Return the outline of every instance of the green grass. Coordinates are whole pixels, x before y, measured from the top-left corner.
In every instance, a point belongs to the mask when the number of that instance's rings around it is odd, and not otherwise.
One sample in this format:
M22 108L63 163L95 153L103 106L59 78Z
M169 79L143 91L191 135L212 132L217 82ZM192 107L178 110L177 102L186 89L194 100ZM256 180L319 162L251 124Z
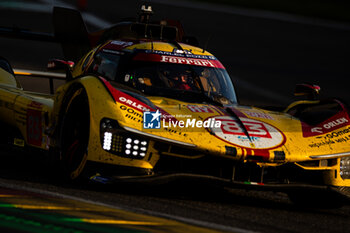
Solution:
M350 0L194 0L197 1L211 2L213 3L231 5L235 6L273 11L283 12L287 13L320 18L324 19L342 21L350 21Z

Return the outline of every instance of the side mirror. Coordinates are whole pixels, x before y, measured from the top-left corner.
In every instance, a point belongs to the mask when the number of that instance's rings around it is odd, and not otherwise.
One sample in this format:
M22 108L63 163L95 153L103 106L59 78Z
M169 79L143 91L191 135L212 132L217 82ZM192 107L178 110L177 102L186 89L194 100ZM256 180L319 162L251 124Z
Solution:
M71 80L72 78L72 76L71 71L74 66L74 62L70 61L67 61L59 59L50 59L48 62L47 66L48 70L65 70L66 72L66 76L67 80Z
M68 61L57 59L51 59L48 61L47 68L50 70L61 70L72 69L74 65L74 62L70 61Z
M297 84L295 88L294 95L296 96L300 96L304 97L308 100L314 100L318 99L319 93L320 95L320 90L321 90L320 86L311 84Z

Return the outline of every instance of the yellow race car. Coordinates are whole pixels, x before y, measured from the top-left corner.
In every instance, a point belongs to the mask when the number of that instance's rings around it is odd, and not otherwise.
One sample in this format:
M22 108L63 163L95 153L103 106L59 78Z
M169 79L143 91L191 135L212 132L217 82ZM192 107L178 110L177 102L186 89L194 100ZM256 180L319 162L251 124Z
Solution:
M324 190L349 196L350 176L350 122L348 107L338 99L318 100L319 86L306 84L298 85L295 94L302 96L302 100L293 103L281 111L239 105L232 82L223 65L210 52L182 41L195 42L193 38L185 37L180 25L173 21L150 22L151 9L144 6L137 22L122 22L108 29L91 34L83 30L77 37L87 36L81 44L74 46L74 39L67 42L63 26L55 25L56 39L62 42L66 57L76 61L52 60L48 63L49 70L66 69L66 82L52 95L24 91L15 77L15 73L5 59L0 59L0 120L2 128L2 141L19 148L35 148L46 153L54 163L59 165L62 174L73 180L85 176L97 182L109 182L127 179L159 180L179 176L203 178L229 185L237 185L287 191L294 202L319 200ZM55 8L57 20L61 17L74 17L78 14L67 9ZM339 198L320 201L321 206ZM36 75L19 73L17 75ZM56 76L46 75L51 78Z

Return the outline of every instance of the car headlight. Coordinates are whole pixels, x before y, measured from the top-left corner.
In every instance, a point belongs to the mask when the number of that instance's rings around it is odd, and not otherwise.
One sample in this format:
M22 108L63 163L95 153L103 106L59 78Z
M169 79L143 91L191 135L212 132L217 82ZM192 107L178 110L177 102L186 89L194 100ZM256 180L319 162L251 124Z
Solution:
M109 132L105 132L104 134L103 145L103 149L108 151L111 150L112 140L112 136L113 134Z
M343 179L350 179L350 157L343 157L342 159L341 157L340 164L340 175L342 178Z
M138 159L142 159L146 156L148 148L149 141L145 138L141 136L128 132L127 132L120 127L117 121L106 118L102 118L100 125L101 145L104 150L116 155L129 158Z
M125 148L124 153L128 155L130 155L144 157L146 156L146 153L148 145L148 142L149 141L140 139L129 137L128 136L125 140Z

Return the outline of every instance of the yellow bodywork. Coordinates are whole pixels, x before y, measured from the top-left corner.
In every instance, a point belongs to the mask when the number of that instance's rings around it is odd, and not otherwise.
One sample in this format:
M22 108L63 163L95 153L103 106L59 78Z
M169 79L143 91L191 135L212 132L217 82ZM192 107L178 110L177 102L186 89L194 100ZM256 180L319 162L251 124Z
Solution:
M48 150L48 135L44 134L49 124L54 101L53 100L53 96L43 94L24 91L19 87L15 78L10 74L0 68L0 72L6 72L6 79L2 75L0 86L0 121L18 129L23 137L14 139L14 145L24 146L24 143L31 146Z
M25 144L47 150L53 142L48 141L50 132L57 126L65 93L73 85L79 84L84 87L88 96L90 111L90 133L87 160L101 163L151 169L157 164L160 154L153 146L155 140L150 139L149 149L144 159L134 159L122 157L112 154L102 148L100 137L100 123L103 118L108 118L116 120L122 128L144 133L148 135L173 140L176 145L185 144L184 148L196 149L203 154L222 157L230 160L249 161L259 160L259 164L263 166L276 166L288 163L295 163L314 160L311 156L318 156L340 154L334 158L338 163L311 168L300 166L304 169L324 170L327 184L339 186L350 186L350 181L341 179L339 172L339 165L340 157L350 155L350 142L350 128L347 124L329 133L321 134L316 136L304 137L301 122L287 113L282 113L237 105L231 106L238 115L241 121L251 126L250 130L257 135L250 142L241 131L240 136L232 140L223 133L214 131L206 128L165 127L155 130L143 129L142 119L143 111L120 100L115 101L102 82L94 76L88 76L70 81L58 89L54 96L26 92L17 86L17 81L13 76L0 69L0 121L18 128L22 135ZM206 104L190 103L162 97L151 97L147 97L154 105L175 117L179 121L189 118L197 120L214 119L220 119L226 123L234 118L224 113L221 107ZM175 47L169 43L155 42L147 42L126 47L125 50L144 49L172 52ZM74 78L84 73L86 68L92 61L97 48L93 50L77 63L72 72ZM206 51L189 45L181 44L182 48L198 55L212 55ZM236 129L234 125L230 124L226 127L233 136ZM165 151L168 155L191 159L186 155L170 153ZM232 154L227 153L227 147L235 148L236 152ZM14 144L21 145L21 139L15 139ZM278 154L284 154L284 159L276 158ZM319 156L316 160L323 160ZM260 135L266 134L265 138Z

